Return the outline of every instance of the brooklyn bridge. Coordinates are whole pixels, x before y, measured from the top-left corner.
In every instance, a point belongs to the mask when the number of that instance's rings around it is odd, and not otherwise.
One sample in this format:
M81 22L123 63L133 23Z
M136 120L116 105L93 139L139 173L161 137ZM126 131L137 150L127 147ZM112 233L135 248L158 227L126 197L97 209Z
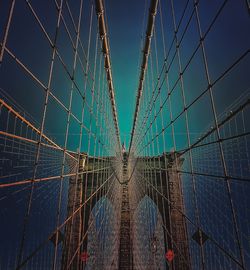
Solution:
M140 0L136 1L86 0L0 0L0 270L24 269L33 270L119 270L165 270L250 270L250 25L250 0Z

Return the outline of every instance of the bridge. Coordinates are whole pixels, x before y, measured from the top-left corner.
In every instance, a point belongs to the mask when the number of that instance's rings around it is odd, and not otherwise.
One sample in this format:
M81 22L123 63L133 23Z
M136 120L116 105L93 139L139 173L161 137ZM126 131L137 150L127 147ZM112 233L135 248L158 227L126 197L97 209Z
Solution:
M95 269L122 270L157 269L184 270L250 270L250 78L250 0L220 0L216 1L192 0L105 1L101 0L10 0L0 2L0 269L57 270L86 270ZM138 67L135 59L126 57L125 51L133 54L136 49L138 57ZM118 66L124 66L128 75L115 73ZM123 34L125 42L119 42L118 34ZM138 41L126 37L135 33ZM129 134L124 126L131 123ZM127 113L120 112L123 105ZM137 31L140 22L141 36Z

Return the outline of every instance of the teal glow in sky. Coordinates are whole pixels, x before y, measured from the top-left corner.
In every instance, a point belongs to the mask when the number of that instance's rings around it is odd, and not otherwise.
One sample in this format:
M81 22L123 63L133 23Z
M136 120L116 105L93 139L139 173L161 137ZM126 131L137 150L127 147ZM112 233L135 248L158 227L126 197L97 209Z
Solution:
M143 44L145 39L146 25L142 28L143 23L144 11L146 11L146 22L148 14L149 5L148 1L133 1L106 1L106 7L111 53L112 67L121 137L122 142L126 134L126 146L128 147L134 112L135 102L139 79L139 69L141 62L141 35L143 35ZM199 11L201 27L203 34L207 31L205 45L210 77L212 83L249 48L250 41L249 34L249 16L245 1L229 1L222 10L215 22L209 30L211 24L224 1L202 1L199 5ZM245 73L249 66L249 57L245 57L244 61L240 61L238 65L219 83L214 88L213 94L215 98L216 111L218 115L224 112L231 103L241 94L249 90L249 81ZM180 48L180 55L183 68L185 67L200 40L195 15L191 19L187 30L183 38L184 29L187 24L193 9L192 1L173 1L177 25L187 2L188 6L178 32L178 40L183 39ZM185 72L183 77L187 104L191 104L207 87L207 82L201 48L200 48ZM189 113L191 120L190 125L191 139L197 139L198 134L205 131L209 123L213 123L213 119L209 96L205 95L196 106L190 109ZM170 48L173 37L173 22L171 10L171 1L161 2L164 33L167 50ZM173 116L177 116L183 107L180 86L177 86L172 95ZM182 134L184 129L184 117L175 123L177 148L182 148L187 145L186 139ZM164 59L161 36L159 8L156 20L156 28L159 64L161 68ZM177 57L175 57L173 65L169 72L170 88L174 85L179 74ZM168 136L168 150L173 149L172 136ZM169 107L167 104L164 117L168 123ZM167 91L166 87L161 90L163 101ZM156 67L153 68L154 78L157 78ZM171 50L169 60L173 54L175 50ZM207 107L205 111L201 109ZM239 80L241 84L237 85Z
M106 1L106 11L108 26L111 54L112 68L118 114L119 123L121 135L121 141L126 141L126 147L128 147L132 125L135 104L136 94L138 86L139 67L138 65L141 59L141 38L145 4L143 0L142 2L129 0L130 1Z
M118 1L106 0L105 7L111 53L112 71L121 137L121 142L125 140L127 149L129 143L139 79L139 69L141 62L141 42L144 38L149 6L149 1ZM201 1L199 5L200 22L203 34L207 32L205 42L207 60L212 83L216 81L223 72L237 61L243 53L249 50L250 39L249 30L249 15L245 1L231 1L226 3L214 24L209 27L224 1ZM7 42L7 46L35 75L46 86L51 56L51 48L34 17L25 3L17 2ZM18 103L40 123L44 104L44 92L15 62L9 55L5 54L0 73L1 88L13 96ZM221 114L234 100L249 88L249 80L246 74L249 69L249 53L225 77L213 87L217 115ZM176 22L179 22L187 2L187 8L177 34L178 40L182 39L180 50L180 55L183 69L188 62L200 39L194 14L190 20L193 8L192 1L173 0ZM207 87L201 48L199 48L185 72L183 78L187 104L191 104ZM161 9L156 18L156 30L159 66L161 68L164 60L160 17L161 13L164 26L163 32L167 52L171 46L173 38L173 20L171 10L171 1L161 1ZM192 107L189 111L191 136L202 132L213 119L208 95L204 95L197 105ZM46 128L59 144L63 144L65 131L66 114L50 97L48 113L45 124ZM71 81L57 57L51 86L51 91L65 106L69 105ZM33 6L51 39L55 33L56 17L55 5L48 1L34 1ZM57 41L58 49L67 67L72 71L73 55L72 44L64 26L61 24ZM173 117L177 115L183 107L180 87L179 83L172 94ZM178 148L183 148L186 144L186 138L182 137L184 120L183 116L175 125ZM177 57L175 57L169 73L169 84L172 89L179 74ZM74 90L72 111L80 119L82 109L80 96ZM86 51L89 23L82 23L81 37ZM63 14L73 39L76 38L66 7ZM76 75L76 80L82 92L84 87L81 70L78 63ZM173 143L170 135L171 131L167 130L165 137L168 152L173 148ZM162 110L165 127L169 121L169 106L167 103ZM70 148L76 152L79 139L73 135L69 139ZM83 22L89 22L90 8L87 1L83 13ZM0 24L6 20L7 3L1 8ZM78 4L72 5L71 9L76 23L79 13ZM71 134L79 133L79 125L72 121ZM163 102L166 97L167 89L165 84L161 90L161 98ZM170 62L175 52L175 44L169 53ZM83 151L87 150L87 141L83 140ZM154 65L153 70L154 79L157 77L157 70ZM93 10L94 25L96 25L96 14ZM93 60L94 48L91 49L91 60ZM152 56L155 63L155 51L153 46L153 52ZM89 116L83 122L88 126ZM91 38L94 39L96 27ZM183 36L187 23L188 27ZM144 12L145 22L143 27Z

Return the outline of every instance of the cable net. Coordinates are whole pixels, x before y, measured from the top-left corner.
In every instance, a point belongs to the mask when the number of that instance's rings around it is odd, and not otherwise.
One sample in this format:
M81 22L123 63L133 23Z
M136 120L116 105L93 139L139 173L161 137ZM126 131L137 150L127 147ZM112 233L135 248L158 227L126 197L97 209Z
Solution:
M133 206L133 249L135 269L246 269L250 268L249 236L249 171L249 78L247 74L250 62L249 53L249 7L245 2L221 1L214 3L203 1L150 1L148 20L144 24L143 33L146 33L142 50L140 77L130 145L130 167L134 172L131 181L131 202ZM162 238L164 243L162 252Z
M154 269L184 270L189 269L250 269L249 233L250 229L249 194L250 151L249 90L249 5L247 1L237 1L221 0L212 2L193 0L177 1L169 0L144 2L144 17L138 88L130 142L128 152L121 147L112 79L110 52L103 1L74 0L36 1L32 0L14 1L1 1L0 8L0 219L0 269Z
M116 270L118 264L120 205L120 186L114 176L114 171L119 169L121 163L119 153L119 139L113 114L114 107L112 101L106 70L107 55L103 53L103 38L99 33L100 15L96 16L94 2L81 1L6 1L1 4L1 62L0 77L1 83L0 146L0 198L1 204L0 269L84 269L110 269L111 263Z

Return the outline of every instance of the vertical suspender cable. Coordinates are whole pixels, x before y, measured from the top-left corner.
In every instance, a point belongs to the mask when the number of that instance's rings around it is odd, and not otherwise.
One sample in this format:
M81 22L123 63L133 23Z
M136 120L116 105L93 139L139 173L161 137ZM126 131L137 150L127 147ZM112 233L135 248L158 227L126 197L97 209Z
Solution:
M131 137L129 149L129 153L130 153L132 145L135 129L138 114L140 102L140 99L142 95L145 76L147 68L148 61L148 57L150 52L151 40L153 33L154 26L155 22L155 18L157 11L158 0L152 0L151 3L148 20L147 27L145 42L141 67L138 90L137 95L136 104L133 123L131 135Z
M121 151L120 134L119 130L117 114L115 100L114 89L112 76L111 67L110 53L106 27L104 15L104 9L102 0L96 0L96 11L98 18L99 28L99 32L100 38L102 42L102 47L104 58L104 62L108 84L110 99L112 107L112 110L115 127L119 150Z

